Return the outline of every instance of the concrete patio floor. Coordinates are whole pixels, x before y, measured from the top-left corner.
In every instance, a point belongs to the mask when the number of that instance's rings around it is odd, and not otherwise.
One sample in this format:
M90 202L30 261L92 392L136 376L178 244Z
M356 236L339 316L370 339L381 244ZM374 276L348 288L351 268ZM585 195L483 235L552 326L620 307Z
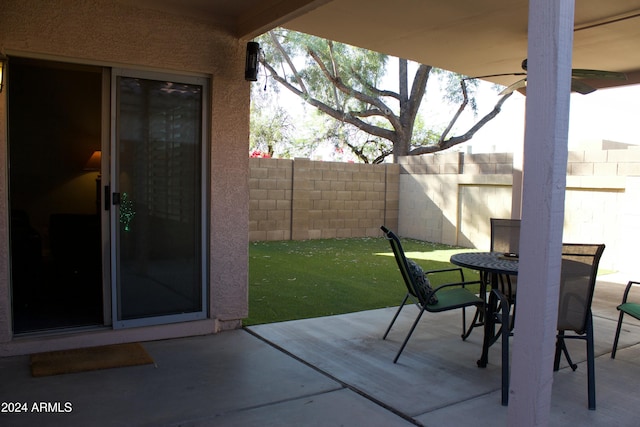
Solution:
M30 376L27 355L0 359L0 402L58 402L71 404L71 412L51 413L0 413L0 426L394 426L423 425L428 426L505 425L508 409L500 405L499 342L491 349L489 365L485 370L475 367L481 348L481 330L475 330L466 342L460 339L460 312L425 315L397 364L391 362L417 312L415 307L407 307L385 341L381 337L395 310L390 308L343 315L263 325L207 336L143 343L156 364L38 378ZM617 318L615 307L623 296L624 284L599 281L593 305L595 322L597 411L587 410L586 368L584 342L571 342L571 354L580 364L575 373L565 365L554 375L551 426L636 426L639 398L635 379L640 378L640 322L626 322L616 359L612 361L610 354Z

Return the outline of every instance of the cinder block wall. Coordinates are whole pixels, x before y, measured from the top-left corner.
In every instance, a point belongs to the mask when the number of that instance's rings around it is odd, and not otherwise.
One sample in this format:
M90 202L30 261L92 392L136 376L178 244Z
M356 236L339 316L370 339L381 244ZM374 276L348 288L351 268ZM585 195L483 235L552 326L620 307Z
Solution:
M293 160L281 159L273 159L251 158L249 163L250 167L249 182L250 199L249 204L249 241L286 240L291 240L291 215L293 180Z
M397 229L399 194L399 165L392 164L374 165L333 162L318 162L299 158L292 160L251 158L250 163L250 194L249 237L251 241L279 240L300 240L326 238L369 237L380 236L379 226L384 224L393 229Z
M372 165L311 161L307 159L284 160L268 159L250 159L250 240L297 240L342 237L380 237L379 225L384 224L406 237L446 244L489 249L490 217L511 217L513 155L509 153L469 154L444 152L432 155L404 157L399 164ZM601 263L602 268L623 271L636 268L637 260L631 260L637 240L637 202L640 191L640 148L573 151L569 152L564 233L565 242L605 243L607 247Z

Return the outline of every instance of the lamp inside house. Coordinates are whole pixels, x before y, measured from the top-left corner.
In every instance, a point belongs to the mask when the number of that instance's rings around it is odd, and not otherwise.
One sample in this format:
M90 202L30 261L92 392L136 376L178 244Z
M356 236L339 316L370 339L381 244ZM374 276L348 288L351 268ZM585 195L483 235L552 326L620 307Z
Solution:
M101 203L100 193L101 187L101 173L100 175L101 167L101 151L96 149L92 154L86 163L83 169L86 171L94 172L97 171L98 173L96 180L96 212L99 216L100 213Z
M4 84L4 78L6 67L7 62L7 58L1 54L0 55L0 93L2 92Z
M86 171L100 171L101 169L101 150L97 150L92 153L92 154L86 163L84 169Z

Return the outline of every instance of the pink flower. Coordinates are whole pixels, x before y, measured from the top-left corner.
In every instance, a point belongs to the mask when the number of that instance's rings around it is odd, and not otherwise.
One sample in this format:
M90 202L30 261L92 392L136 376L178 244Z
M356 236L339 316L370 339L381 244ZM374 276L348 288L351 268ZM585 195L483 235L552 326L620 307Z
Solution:
M253 158L271 158L271 156L269 153L261 151L256 149L251 152L250 153L250 157Z

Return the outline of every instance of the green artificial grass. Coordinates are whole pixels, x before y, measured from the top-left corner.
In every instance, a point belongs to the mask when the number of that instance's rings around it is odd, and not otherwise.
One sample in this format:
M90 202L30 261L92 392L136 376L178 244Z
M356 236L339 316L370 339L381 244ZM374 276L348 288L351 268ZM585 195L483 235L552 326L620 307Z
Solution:
M328 239L297 241L256 242L249 245L249 317L242 323L252 325L339 314L399 305L406 290L388 242L384 237L375 238ZM425 270L453 267L449 262L450 256L465 249L408 239L401 239L407 258L415 259ZM465 270L465 280L477 280L477 272ZM447 281L459 281L456 274L441 277Z

